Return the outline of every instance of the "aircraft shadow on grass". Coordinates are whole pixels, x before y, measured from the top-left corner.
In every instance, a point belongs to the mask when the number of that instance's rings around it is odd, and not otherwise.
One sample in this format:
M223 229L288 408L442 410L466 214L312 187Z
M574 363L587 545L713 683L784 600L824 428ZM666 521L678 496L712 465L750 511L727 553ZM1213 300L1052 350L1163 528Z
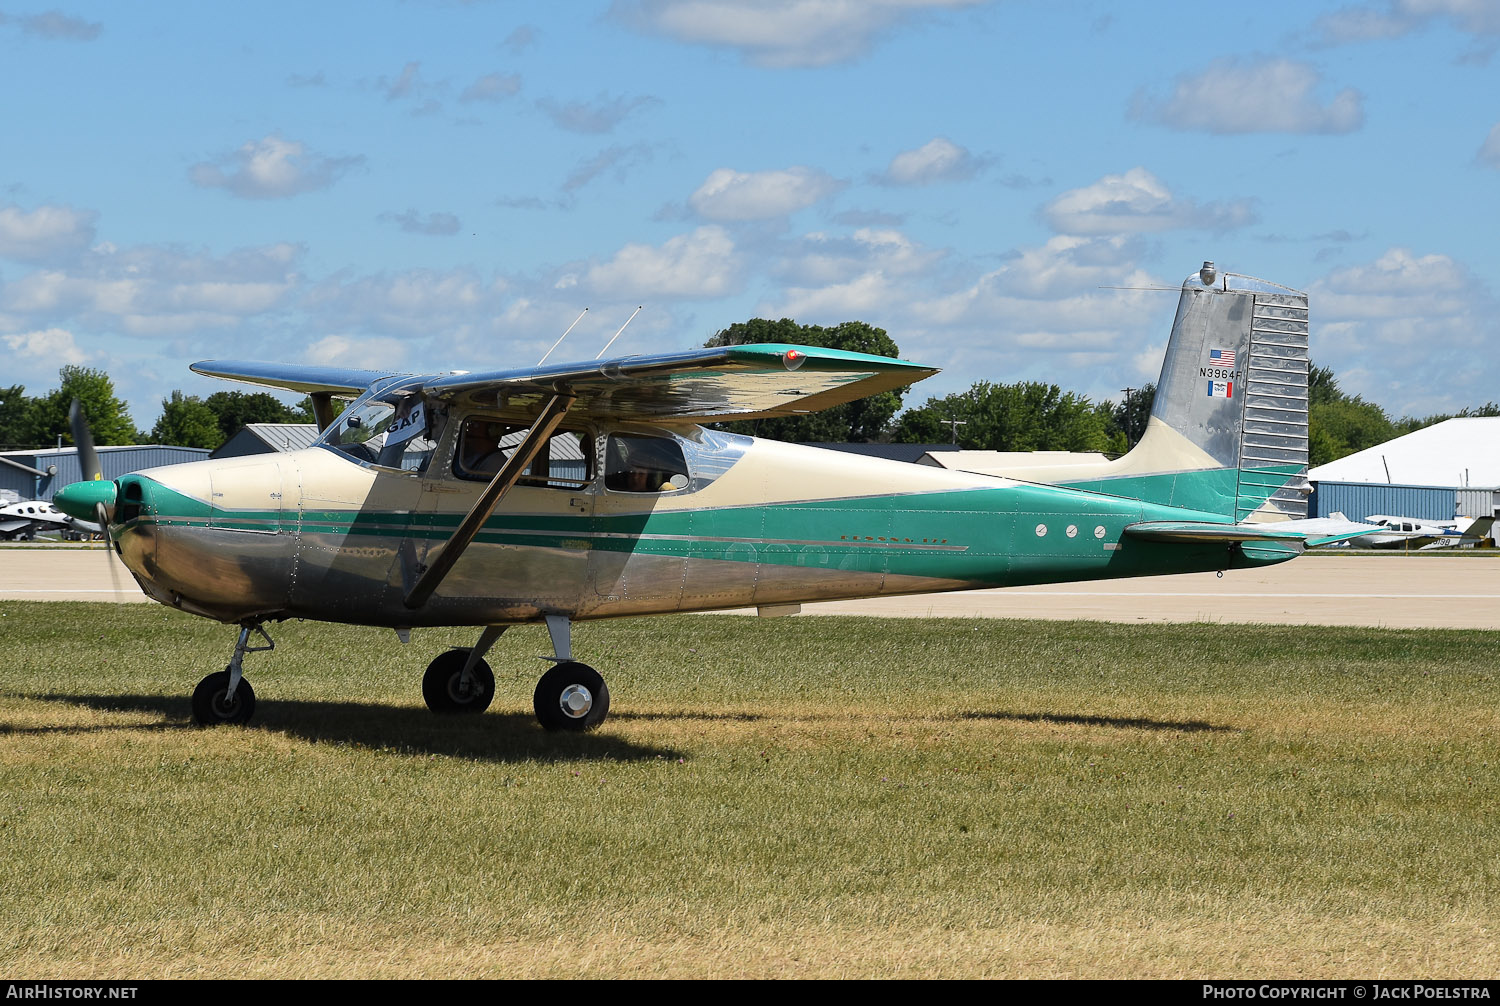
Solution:
M1236 728L1197 720L1180 721L1151 719L1140 717L1116 717L1092 715L1042 713L1031 713L1008 711L970 711L954 714L955 718L1091 726L1101 726L1122 729L1191 733L1200 732L1236 732Z
M342 744L403 754L428 754L500 763L524 761L553 762L606 760L631 761L678 757L680 752L667 748L636 744L605 733L550 733L542 730L530 713L488 712L479 716L436 716L427 709L351 702L277 700L259 702L255 725L238 728L282 733L314 743ZM194 730L189 700L177 696L32 694L19 697L76 705L107 712L148 712L170 719L166 724L23 727L0 726L0 734L51 733L85 733L112 730Z

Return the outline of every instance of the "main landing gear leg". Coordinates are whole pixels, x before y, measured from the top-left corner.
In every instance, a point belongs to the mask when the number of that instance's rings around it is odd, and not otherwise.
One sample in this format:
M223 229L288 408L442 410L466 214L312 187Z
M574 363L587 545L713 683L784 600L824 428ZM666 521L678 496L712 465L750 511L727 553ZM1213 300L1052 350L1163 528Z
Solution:
M194 722L205 727L228 723L243 724L249 721L255 709L255 696L249 682L243 679L243 658L248 652L266 652L274 649L274 642L260 623L248 623L242 626L231 660L224 671L208 675L199 683L192 696L192 713ZM249 645L252 631L264 639L266 645L260 646Z
M534 694L534 709L541 724L547 730L585 731L598 726L607 716L610 699L608 689L601 675L591 667L571 660L570 620L563 615L546 615L545 619L555 655L549 658L555 665L541 677Z
M474 647L449 650L432 660L423 676L423 696L430 710L440 714L479 714L489 706L495 691L493 672L483 657L508 626L486 626Z

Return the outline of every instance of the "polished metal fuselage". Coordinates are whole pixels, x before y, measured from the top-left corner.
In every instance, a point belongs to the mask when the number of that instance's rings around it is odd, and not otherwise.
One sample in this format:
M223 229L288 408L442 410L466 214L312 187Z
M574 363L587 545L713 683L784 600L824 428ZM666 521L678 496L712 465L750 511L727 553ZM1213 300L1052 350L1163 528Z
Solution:
M111 529L122 557L150 597L184 610L226 621L294 617L383 626L488 625L533 621L550 614L585 619L1226 568L1243 560L1218 546L1157 545L1125 536L1129 523L1194 513L1129 499L679 427L655 432L681 441L693 475L686 489L659 493L613 492L597 480L581 489L515 485L429 601L413 610L404 603L407 591L485 486L452 476L452 440L441 442L424 473L379 468L326 448L161 468L121 480L121 511Z

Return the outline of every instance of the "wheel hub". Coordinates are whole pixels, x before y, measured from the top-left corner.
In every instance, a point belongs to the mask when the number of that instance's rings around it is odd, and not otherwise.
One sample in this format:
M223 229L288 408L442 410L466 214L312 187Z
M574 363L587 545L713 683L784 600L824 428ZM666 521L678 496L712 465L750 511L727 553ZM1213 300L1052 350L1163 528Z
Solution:
M593 697L590 691L584 686L577 684L573 684L566 687L560 695L560 707L564 714L574 719L579 719L587 715L593 704Z
M239 707L239 698L229 699L227 695L227 690L217 692L212 698L211 706L215 715L224 720L229 720L234 716Z

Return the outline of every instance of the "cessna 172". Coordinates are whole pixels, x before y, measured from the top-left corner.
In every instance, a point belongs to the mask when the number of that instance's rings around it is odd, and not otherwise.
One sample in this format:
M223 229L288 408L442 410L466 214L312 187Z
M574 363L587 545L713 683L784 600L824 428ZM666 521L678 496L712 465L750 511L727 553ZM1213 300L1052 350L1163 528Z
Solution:
M255 706L242 658L272 645L264 623L296 617L393 628L405 641L413 627L473 626L481 630L475 646L437 655L423 675L423 697L436 713L479 713L491 703L495 679L483 656L510 624L545 622L556 653L533 693L535 713L546 729L588 730L606 718L611 694L598 671L572 659L570 626L576 620L754 606L769 614L822 600L1252 567L1292 559L1306 547L1370 530L1356 523L1306 520L1307 297L1245 276L1220 275L1208 264L1184 283L1149 426L1135 450L1116 460L986 477L733 435L697 425L704 420L782 416L822 409L926 378L935 370L895 359L802 346L746 345L487 373L414 374L230 361L195 363L196 372L311 395L323 433L315 447L286 454L189 463L68 486L56 498L69 514L102 516L116 551L148 596L174 608L241 626L230 664L199 683L191 705L199 723L246 722ZM335 418L331 397L354 400Z

